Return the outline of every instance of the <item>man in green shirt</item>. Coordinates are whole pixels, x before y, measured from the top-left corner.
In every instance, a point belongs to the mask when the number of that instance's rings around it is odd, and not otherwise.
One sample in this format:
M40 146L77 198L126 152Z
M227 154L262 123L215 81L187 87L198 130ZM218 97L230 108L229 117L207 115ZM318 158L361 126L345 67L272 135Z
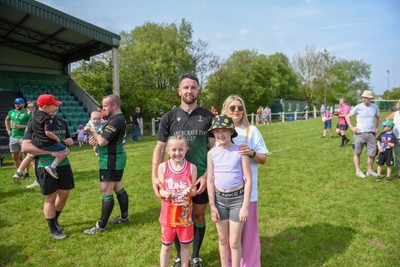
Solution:
M16 168L18 168L21 162L21 147L22 141L24 134L25 129L29 120L31 116L25 108L25 100L22 98L16 98L14 101L15 109L10 110L5 120L5 125L7 132L10 137L9 142L10 151ZM23 179L29 178L28 167L25 175ZM21 183L20 179L15 179L14 183L20 184Z
M126 124L125 119L120 109L121 101L119 97L115 95L108 95L103 98L102 105L109 119L104 126L101 134L97 133L95 129L89 126L88 131L93 137L92 144L94 140L98 148L100 171L99 169L100 179L100 187L102 195L102 210L100 220L96 222L94 227L84 230L84 233L92 235L100 232L106 230L106 226L114 206L113 192L116 193L120 208L121 215L115 219L109 222L113 224L119 224L123 223L127 224L130 222L128 214L128 195L122 184L122 179L127 157L124 147L126 132Z

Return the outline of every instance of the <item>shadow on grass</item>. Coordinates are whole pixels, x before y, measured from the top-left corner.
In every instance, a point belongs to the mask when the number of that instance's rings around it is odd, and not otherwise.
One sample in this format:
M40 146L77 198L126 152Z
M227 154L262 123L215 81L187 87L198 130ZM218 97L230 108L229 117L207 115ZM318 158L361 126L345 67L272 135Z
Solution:
M261 238L261 244L263 253L262 266L321 266L332 257L346 251L356 232L353 228L332 225L325 223L320 223L309 226L289 228L282 232L271 237L267 236Z
M17 260L20 260L21 258L21 254L19 251L23 250L23 246L10 245L6 245L0 244L0 266L6 266L11 263Z

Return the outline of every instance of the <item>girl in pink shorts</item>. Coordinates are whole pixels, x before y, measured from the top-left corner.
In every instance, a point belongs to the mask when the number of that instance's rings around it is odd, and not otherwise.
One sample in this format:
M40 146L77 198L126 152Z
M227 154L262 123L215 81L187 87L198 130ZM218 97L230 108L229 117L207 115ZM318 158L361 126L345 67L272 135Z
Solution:
M162 235L162 245L160 255L160 266L165 267L169 266L170 253L175 236L178 236L181 246L181 267L189 267L190 249L190 243L192 242L194 235L192 216L192 197L196 195L196 188L192 186L195 182L197 178L197 167L184 159L188 149L187 140L182 136L170 136L166 146L166 150L169 156L168 160L160 164L158 168L158 177L163 187L159 190L162 198L162 203L159 221L161 225Z

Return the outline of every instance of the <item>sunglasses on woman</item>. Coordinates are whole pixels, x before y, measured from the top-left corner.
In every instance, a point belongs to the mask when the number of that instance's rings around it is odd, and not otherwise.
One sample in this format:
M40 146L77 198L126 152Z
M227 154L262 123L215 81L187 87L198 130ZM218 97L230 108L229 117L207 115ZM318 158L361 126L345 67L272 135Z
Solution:
M235 105L237 106L233 105L229 107L230 111L233 112L236 110L237 107L238 111L241 111L239 112L243 111L243 106L237 105Z

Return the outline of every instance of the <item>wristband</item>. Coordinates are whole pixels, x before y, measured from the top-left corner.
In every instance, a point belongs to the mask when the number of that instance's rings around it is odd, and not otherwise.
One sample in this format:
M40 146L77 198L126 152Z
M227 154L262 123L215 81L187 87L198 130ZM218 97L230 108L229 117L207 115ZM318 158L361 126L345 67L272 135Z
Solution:
M256 156L256 150L255 152L252 148L252 154L248 157L253 158Z

